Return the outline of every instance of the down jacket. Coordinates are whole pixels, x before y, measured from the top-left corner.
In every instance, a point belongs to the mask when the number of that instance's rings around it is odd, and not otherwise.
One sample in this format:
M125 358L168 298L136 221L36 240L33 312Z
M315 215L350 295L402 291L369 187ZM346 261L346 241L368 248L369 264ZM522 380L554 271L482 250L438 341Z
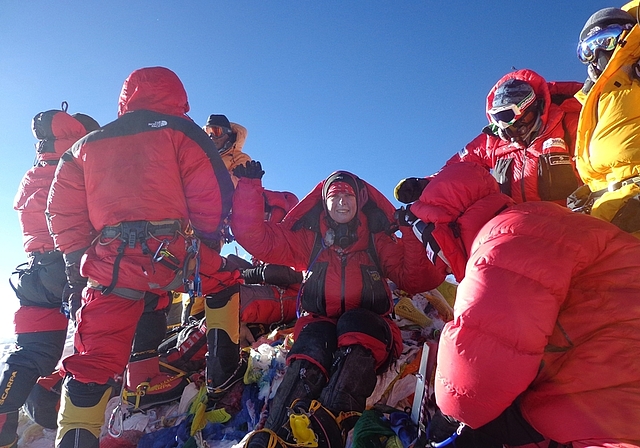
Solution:
M510 196L517 202L548 200L564 205L567 197L579 184L579 178L572 161L574 142L580 104L573 96L580 88L582 84L575 82L546 82L544 78L532 70L522 69L506 74L491 88L486 101L488 111L491 107L496 89L509 79L517 79L527 82L533 87L537 97L544 100L544 109L541 117L542 123L542 131L526 148L518 143L505 141L487 130L474 139L448 161L446 165L463 161L478 163L493 171L501 186L502 192ZM549 174L539 174L541 158L551 158L551 165L555 169Z
M306 311L334 318L351 309L363 307L382 315L388 314L392 307L391 296L384 278L389 278L400 288L412 293L429 290L440 284L444 277L437 274L424 255L424 248L410 231L404 233L401 241L381 230L385 223L388 227L393 221L394 208L386 198L371 186L360 180L359 201L357 236L354 242L343 250L334 245L322 250L319 245L328 229L327 213L322 204L322 189L325 181L320 183L290 211L282 223L264 222L264 209L263 188L259 180L241 178L236 188L233 204L232 229L239 244L255 257L266 262L291 266L297 270L308 270L310 274L303 287L302 302ZM374 202L378 211L375 216L365 214L362 209L369 199ZM382 223L380 231L372 234L369 223L371 219ZM368 249L371 237L375 248L375 256ZM373 259L376 255L380 265Z
M576 96L583 106L577 129L576 158L576 166L582 179L592 192L606 191L593 205L591 214L611 222L616 213L629 198L640 193L640 187L633 183L618 189L606 192L608 186L632 177L640 175L640 99L640 77L638 77L640 60L640 26L636 25L621 39L606 68L587 93L580 91ZM638 1L633 1L625 7L635 18Z
M179 78L171 71L161 66L135 70L124 83L119 102L119 118L79 141L63 155L50 191L48 206L49 223L57 247L66 254L89 247L81 266L81 274L103 285L110 285L114 276L114 265L120 242L103 238L91 245L105 226L115 226L123 222L140 221L161 222L169 220L176 221L184 233L190 225L204 241L218 235L221 223L230 210L233 187L230 177L212 141L186 114L189 109L186 92ZM118 286L142 291L163 288L174 278L175 271L161 263L152 263L152 257L160 243L160 238L149 238L147 254L140 246L126 247L119 267ZM165 237L172 242L166 249L180 261L185 257L185 241L180 238ZM214 273L222 264L221 258L216 254L211 256L207 270Z
M18 213L23 236L23 242L25 253L36 252L42 253L54 250L54 243L48 229L45 214L49 189L52 182L58 161L63 153L87 133L83 125L73 117L64 111L60 110L50 110L37 115L32 122L33 133L39 141L36 145L36 160L34 165L23 177L14 200L14 208Z
M422 220L435 223L433 235L448 259L459 283L453 321L445 325L440 341L435 385L436 401L444 413L477 428L495 419L519 397L522 415L539 433L558 442L610 440L640 441L640 362L640 264L640 242L610 224L547 202L530 202L516 205L500 191L495 181L485 169L475 164L461 163L443 169L425 189L411 210Z

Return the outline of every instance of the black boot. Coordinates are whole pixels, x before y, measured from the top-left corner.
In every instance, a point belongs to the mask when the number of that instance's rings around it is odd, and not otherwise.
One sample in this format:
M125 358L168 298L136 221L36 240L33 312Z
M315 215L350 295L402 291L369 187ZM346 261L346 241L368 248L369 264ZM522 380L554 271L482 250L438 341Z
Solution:
M12 448L17 446L17 431L19 414L18 411L14 411L3 414L0 414L0 448Z
M15 347L2 366L0 377L0 447L9 446L17 439L16 431L18 423L18 410L22 407L39 377L47 375L53 372L62 352L65 336L65 331L51 331L36 333L22 333L17 335Z
M206 372L207 388L209 393L212 397L219 394L223 394L232 386L243 378L247 365L246 358L240 356L240 350L239 345L232 342L225 331L220 329L211 329L207 334L207 341L209 349L206 358Z
M291 435L286 427L288 422L290 407L294 401L302 399L308 402L317 398L327 381L326 376L318 366L304 359L295 359L289 365L272 401L269 405L269 414L263 430L256 431L247 441L246 448L261 448L285 446L283 440Z
M288 446L277 434L270 430L266 429L262 429L254 432L249 438L246 443L245 448L265 448L269 447L274 448L287 448Z
M22 366L17 366L13 364L4 364L0 379L0 392L2 396L0 399L0 447L10 446L17 440L18 410L23 404L37 380L38 376L37 372Z
M269 405L269 414L264 427L277 432L287 421L289 407L296 399L304 399L310 401L317 398L327 381L326 376L318 366L304 359L295 359L288 367L282 382L279 387L272 401Z
M320 396L319 401L336 416L343 412L353 412L362 413L366 406L366 400L372 394L377 382L375 367L375 360L369 350L359 345L352 345L347 347L343 347L338 350L332 369L331 377L328 384L323 390ZM343 431L349 431L358 419L348 419L343 422Z

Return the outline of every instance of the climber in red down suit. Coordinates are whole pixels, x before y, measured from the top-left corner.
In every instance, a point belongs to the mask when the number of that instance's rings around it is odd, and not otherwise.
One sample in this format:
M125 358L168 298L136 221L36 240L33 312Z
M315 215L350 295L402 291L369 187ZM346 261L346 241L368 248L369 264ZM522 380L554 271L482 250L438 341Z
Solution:
M66 302L68 295L63 292L67 282L62 254L54 249L54 243L48 231L45 214L47 196L59 158L74 142L99 126L89 115L79 114L69 115L65 101L61 110L51 110L39 113L32 119L32 132L37 139L35 164L23 177L14 201L14 208L18 213L23 235L24 249L29 258L28 263L17 268L11 283L19 300L20 305L14 316L16 344L2 365L0 380L0 389L4 392L0 401L0 447L12 447L17 438L18 411L27 398L39 376L46 376L53 372L62 354L68 322L69 306L74 311L80 303L70 304ZM60 311L62 306L67 316Z
M270 263L283 264L308 273L300 295L302 316L298 319L294 332L295 340L287 358L288 368L272 402L264 430L254 433L248 443L250 447L268 446L272 436L285 437L287 411L295 399L316 400L336 416L343 412L363 412L367 398L376 387L376 374L401 352L402 342L399 329L389 317L393 304L385 278L390 278L401 288L409 292L426 291L439 285L444 277L425 261L424 248L410 231L403 233L402 240L395 237L394 207L379 191L356 176L346 171L335 172L319 184L278 224L264 221L264 203L261 179L263 172L259 162L251 161L233 171L239 180L234 196L232 228L238 242L253 256ZM352 418L341 430L345 431L353 422Z
M230 209L233 187L230 177L212 141L186 114L189 108L185 89L176 74L162 66L136 70L125 81L120 95L117 119L78 142L63 155L50 191L47 211L50 229L57 247L64 253L69 284L73 285L85 276L89 283L83 294L83 304L77 315L76 352L62 362L66 376L63 386L56 447L99 447L98 439L113 379L122 374L129 358L136 325L145 308L145 299L151 294L161 294L165 291L192 288L205 295L217 292L239 280L239 271L229 269L225 259L218 254L220 226ZM237 341L238 316L226 313L224 306L214 311L206 310L208 331L225 321L236 321L235 330L226 336ZM239 355L236 350L223 364L233 371ZM152 367L157 374L157 359L149 362L149 376L153 376ZM210 357L219 355L214 347L209 346Z

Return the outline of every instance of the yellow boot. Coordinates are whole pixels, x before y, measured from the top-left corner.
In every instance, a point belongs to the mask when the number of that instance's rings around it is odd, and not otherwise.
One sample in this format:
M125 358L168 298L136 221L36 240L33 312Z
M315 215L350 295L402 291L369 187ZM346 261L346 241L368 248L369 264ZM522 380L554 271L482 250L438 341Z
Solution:
M56 438L56 448L99 448L99 438L107 404L111 396L112 389L109 385L86 384L67 377L64 382L61 395L60 409L58 419L58 430Z
M206 361L206 373L207 387L210 397L215 399L221 396L235 384L243 378L246 370L246 358L240 356L239 334L240 324L240 309L239 288L237 284L218 293L206 296L205 309L205 315L207 327L207 337L208 351Z

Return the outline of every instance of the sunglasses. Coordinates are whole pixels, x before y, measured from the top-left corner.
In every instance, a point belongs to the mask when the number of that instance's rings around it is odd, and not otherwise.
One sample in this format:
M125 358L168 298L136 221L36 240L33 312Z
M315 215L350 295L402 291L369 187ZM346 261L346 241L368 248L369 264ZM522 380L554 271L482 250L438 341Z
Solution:
M229 128L221 126L211 126L207 128L208 130L208 134L210 138L218 138L224 135L231 134L232 130Z
M619 25L612 25L603 29L602 29L587 37L578 44L577 51L577 56L582 63L587 64L594 61L600 51L610 51L614 50L623 31L629 29L632 25L627 25L623 26Z
M490 117L493 124L503 130L511 126L521 117L522 117L528 107L535 101L536 97L534 92L532 92L517 104L509 104L493 108L487 112Z

